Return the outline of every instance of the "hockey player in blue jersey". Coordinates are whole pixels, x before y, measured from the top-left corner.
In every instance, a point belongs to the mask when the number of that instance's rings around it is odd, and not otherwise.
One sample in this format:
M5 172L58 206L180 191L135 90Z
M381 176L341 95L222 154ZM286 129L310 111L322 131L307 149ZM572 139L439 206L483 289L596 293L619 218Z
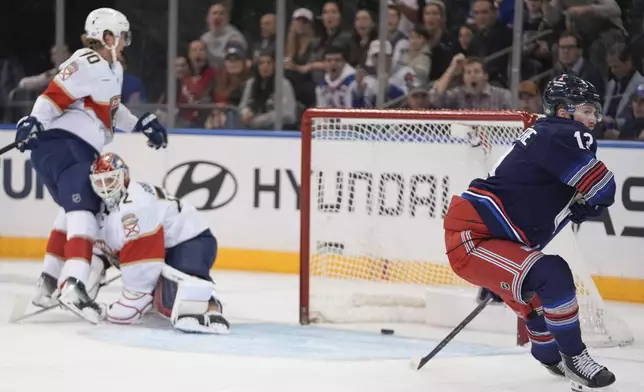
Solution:
M501 299L524 319L530 340L532 355L553 373L570 379L573 390L603 388L615 382L614 374L591 358L582 339L574 279L568 264L560 256L545 254L541 251L569 221L577 223L598 215L614 202L615 184L612 173L596 156L597 143L590 132L601 118L600 98L594 86L575 76L563 75L555 78L545 88L543 100L546 117L541 118L518 139L502 158L486 179L474 179L465 193L453 197L444 221L446 248L451 267L457 275Z

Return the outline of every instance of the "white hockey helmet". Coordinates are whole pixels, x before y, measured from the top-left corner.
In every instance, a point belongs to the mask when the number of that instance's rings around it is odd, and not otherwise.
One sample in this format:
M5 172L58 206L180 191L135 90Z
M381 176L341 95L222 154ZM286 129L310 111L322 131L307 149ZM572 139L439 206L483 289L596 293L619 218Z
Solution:
M117 46L123 34L125 41L125 46L129 46L131 42L130 24L124 14L116 10L109 8L100 8L95 10L94 10L87 16L85 24L85 31L88 38L97 40L104 44L108 48L113 49ZM105 31L111 32L114 36L116 40L113 47L108 47L104 40L104 35Z

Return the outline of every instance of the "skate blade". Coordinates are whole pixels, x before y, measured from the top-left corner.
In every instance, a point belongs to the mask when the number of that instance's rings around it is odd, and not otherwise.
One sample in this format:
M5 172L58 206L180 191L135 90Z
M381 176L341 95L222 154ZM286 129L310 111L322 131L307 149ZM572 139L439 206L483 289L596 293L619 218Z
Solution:
M99 324L100 319L102 314L98 314L90 308L78 309L73 304L69 305L61 301L60 304L62 307L70 311L81 318L95 325Z
M225 335L230 334L230 330L223 324L212 324L209 326L204 326L200 324L197 320L189 318L185 318L177 321L174 325L175 328L180 330L184 332L193 333L200 333L221 335Z
M48 306L37 305L33 305L38 308L38 309L27 314L27 310L31 304L33 304L31 296L22 295L16 297L9 319L9 323L16 323L31 317L48 311L59 307L59 303L55 300L52 300Z
M619 390L613 385L608 386L603 388L591 388L583 385L574 381L571 381L571 390L575 392L619 392Z
M23 319L26 314L27 309L31 302L31 298L25 295L17 296L14 302L9 318L9 323L14 323Z

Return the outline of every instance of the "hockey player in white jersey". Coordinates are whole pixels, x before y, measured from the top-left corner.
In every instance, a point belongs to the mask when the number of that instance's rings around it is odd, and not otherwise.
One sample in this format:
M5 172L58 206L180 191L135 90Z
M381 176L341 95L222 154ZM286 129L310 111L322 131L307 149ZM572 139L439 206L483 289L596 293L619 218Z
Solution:
M100 319L100 308L87 294L86 289L94 240L98 231L95 215L99 212L101 200L93 191L88 177L90 167L105 145L111 141L116 127L127 132L133 131L145 133L150 147L161 148L167 145L167 133L153 114L147 113L138 119L120 102L123 68L116 58L131 41L129 21L122 13L107 7L91 11L85 22L86 47L77 51L60 66L60 71L36 101L30 115L18 122L16 140L20 151L30 150L34 169L39 173L52 197L66 212L57 219L55 228L51 234L42 274L37 285L37 292L32 302L38 306L49 306L57 301L66 308L94 323Z
M154 306L160 313L170 318L173 326L181 331L222 334L229 332L229 324L223 316L221 303L215 298L214 285L209 273L216 257L217 243L208 226L194 206L168 195L163 189L146 183L131 181L128 167L120 157L113 153L104 153L92 165L90 177L92 186L97 195L101 197L106 207L104 218L99 220L100 230L100 242L104 242L103 252L118 255L124 289L119 300L107 308L106 317L111 323L130 324L137 321Z

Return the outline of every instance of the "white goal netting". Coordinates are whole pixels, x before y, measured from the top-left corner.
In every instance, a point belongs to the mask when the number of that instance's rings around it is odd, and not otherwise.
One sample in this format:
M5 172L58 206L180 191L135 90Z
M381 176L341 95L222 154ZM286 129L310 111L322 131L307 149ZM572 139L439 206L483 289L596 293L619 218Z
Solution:
M446 257L442 221L452 195L462 193L474 177L484 177L503 153L535 118L519 112L461 112L331 111L315 110L308 113L303 132L310 133L310 139L303 136L304 143L310 143L310 151L303 147L303 160L310 160L311 176L308 192L309 218L302 221L302 230L308 231L308 252L304 255L302 307L308 322L346 323L375 322L437 323L436 313L450 313L449 298L467 298L469 306L474 307L474 288L452 272ZM562 255L571 265L578 289L584 336L589 345L620 345L633 341L632 333L623 321L608 313L592 279L574 245L574 235L571 231L562 234L544 251ZM509 325L497 325L493 322L487 329L499 328L499 332L516 331L516 319ZM462 319L464 315L457 314L453 320Z

